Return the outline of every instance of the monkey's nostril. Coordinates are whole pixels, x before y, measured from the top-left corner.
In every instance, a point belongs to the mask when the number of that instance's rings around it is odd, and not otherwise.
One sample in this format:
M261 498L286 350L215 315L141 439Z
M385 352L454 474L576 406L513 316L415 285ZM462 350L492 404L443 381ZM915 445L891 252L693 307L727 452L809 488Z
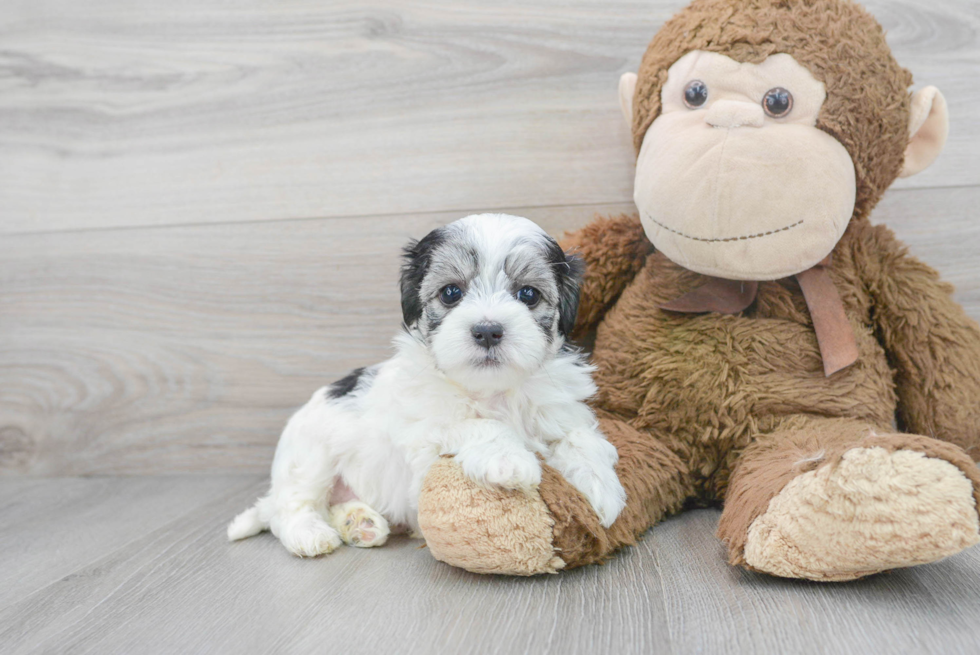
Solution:
M503 339L503 327L500 323L492 322L484 322L472 326L471 333L477 343L483 347L488 349L492 346L496 345Z

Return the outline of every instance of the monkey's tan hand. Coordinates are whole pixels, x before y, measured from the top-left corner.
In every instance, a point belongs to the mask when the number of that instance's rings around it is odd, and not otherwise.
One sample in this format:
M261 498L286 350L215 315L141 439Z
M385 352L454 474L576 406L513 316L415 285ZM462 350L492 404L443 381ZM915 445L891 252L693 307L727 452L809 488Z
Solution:
M821 580L849 580L880 571L935 561L980 542L980 526L973 484L960 469L946 461L909 450L889 452L882 448L855 448L845 453L838 466L827 466L796 477L770 503L767 511L750 525L744 558L752 568L780 576Z
M529 575L558 572L566 563L557 555L553 542L554 520L537 490L507 490L482 486L468 478L454 459L442 458L432 466L423 483L419 499L419 525L430 551L437 560L474 572L488 574Z

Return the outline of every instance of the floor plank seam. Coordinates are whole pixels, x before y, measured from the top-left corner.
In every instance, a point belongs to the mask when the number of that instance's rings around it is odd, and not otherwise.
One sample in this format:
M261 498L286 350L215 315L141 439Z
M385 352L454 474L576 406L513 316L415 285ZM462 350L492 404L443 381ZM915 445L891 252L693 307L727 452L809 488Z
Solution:
M672 618L667 603L667 590L663 572L663 566L660 555L658 543L651 542L650 546L653 553L654 566L657 574L657 578L660 586L660 598L663 613L668 630L667 641L669 653L673 655L674 651L674 647ZM652 530L656 530L656 525L647 532L645 537L648 538Z

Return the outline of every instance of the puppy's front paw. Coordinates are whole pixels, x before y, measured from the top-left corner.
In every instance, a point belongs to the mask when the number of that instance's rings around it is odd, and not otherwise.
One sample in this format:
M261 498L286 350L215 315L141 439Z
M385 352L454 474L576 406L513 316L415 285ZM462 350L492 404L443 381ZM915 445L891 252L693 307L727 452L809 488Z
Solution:
M540 464L535 456L527 451L517 451L510 453L495 454L486 462L486 469L485 480L488 484L495 485L508 489L532 489L540 484L542 474Z
M589 502L599 519L602 526L608 528L613 524L625 506L626 502L626 494L613 468L582 466L562 472L566 479L583 494Z
M478 483L487 486L498 486L508 489L532 489L541 483L541 468L536 456L529 451L513 448L502 448L495 444L484 444L463 450L456 457L457 462L461 465L466 476Z
M626 505L626 493L614 471L610 474L597 477L591 493L586 496L600 520L602 526L608 528L613 524Z
M283 521L278 531L278 537L285 547L293 554L302 557L314 557L330 553L342 544L340 535L318 515L311 513L303 513L288 518Z

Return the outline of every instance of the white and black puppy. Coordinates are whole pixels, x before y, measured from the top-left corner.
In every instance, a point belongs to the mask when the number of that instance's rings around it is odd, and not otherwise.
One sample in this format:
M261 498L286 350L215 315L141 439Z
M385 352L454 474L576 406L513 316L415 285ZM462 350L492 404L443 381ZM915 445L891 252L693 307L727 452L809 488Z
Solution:
M384 544L391 526L402 525L417 533L418 498L422 481L433 462L442 455L453 455L467 476L479 483L511 489L531 489L542 480L538 454L587 497L605 527L611 525L625 505L625 493L614 470L619 455L598 430L596 417L584 401L595 392L590 366L564 342L575 321L582 262L563 253L557 242L527 218L485 213L460 219L407 246L401 280L404 332L394 339L396 354L384 363L355 371L331 386L320 389L289 421L279 441L272 468L270 492L228 526L228 538L236 541L270 528L290 552L305 557L331 552L342 542L363 547Z

